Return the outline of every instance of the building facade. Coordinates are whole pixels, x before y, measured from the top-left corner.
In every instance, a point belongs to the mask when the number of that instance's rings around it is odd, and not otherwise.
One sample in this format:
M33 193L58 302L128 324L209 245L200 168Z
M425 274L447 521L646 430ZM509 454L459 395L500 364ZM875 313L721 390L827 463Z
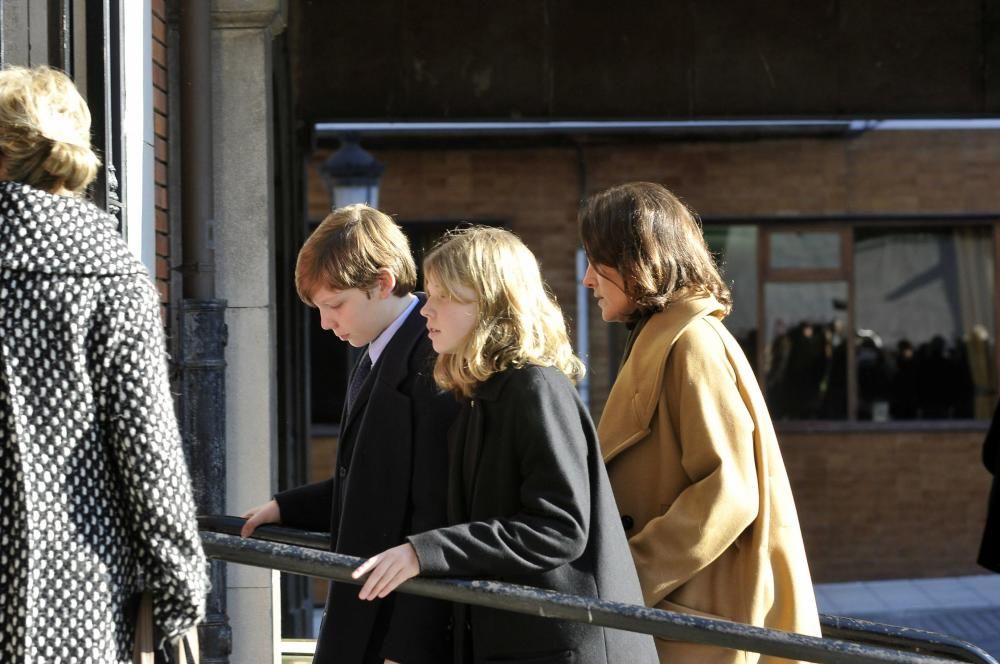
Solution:
M599 418L625 337L621 329L603 323L596 308L578 299L576 211L581 197L624 181L647 180L664 184L700 213L708 240L734 293L735 307L727 322L755 366L777 426L815 578L820 582L973 574L990 482L979 453L986 422L997 399L996 304L1000 153L1000 130L870 130L820 136L744 136L738 139L583 138L574 145L555 139L533 141L504 139L435 147L432 139L369 138L370 150L385 166L379 204L417 238L422 225L437 229L462 222L503 223L521 236L538 257L581 348L578 321L586 320L589 405ZM318 172L327 151L319 151L310 160L309 216L320 219L330 203Z
M1000 130L888 130L865 127L812 135L577 135L464 139L361 137L384 166L379 205L405 226L419 254L445 229L463 221L504 225L518 233L535 252L589 367L586 396L595 418L600 417L624 338L621 328L605 325L578 286L580 271L575 214L582 197L629 179L661 182L697 209L737 301L728 323L754 364L775 418L815 578L824 581L972 574L990 480L978 461L985 414L997 400L997 267L1000 262ZM267 499L275 490L327 475L335 450L337 405L348 365L347 351L328 335L310 335L319 328L293 293L292 272L298 246L331 205L318 168L336 145L317 138L303 121L288 82L312 53L286 38L287 4L279 0L212 0L210 7L212 214L206 229L214 251L215 297L225 300L224 509L234 515ZM178 311L184 298L181 98L187 85L179 66L181 0L0 0L0 60L5 64L52 64L70 71L95 111L95 139L106 165L93 196L120 218L124 235L157 280L175 359L185 351ZM233 662L275 662L283 617L296 633L309 633L311 601L299 582L280 579L268 570L230 565L225 579ZM315 26L315 41L327 40L325 24ZM488 114L489 93L475 98Z

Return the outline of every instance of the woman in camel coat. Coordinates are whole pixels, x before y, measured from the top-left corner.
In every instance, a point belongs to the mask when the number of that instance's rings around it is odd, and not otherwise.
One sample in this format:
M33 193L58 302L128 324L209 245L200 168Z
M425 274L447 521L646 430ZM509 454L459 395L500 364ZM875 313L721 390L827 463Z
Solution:
M605 321L627 321L632 329L621 369L609 396L597 431L647 606L819 636L820 630L811 580L792 495L771 421L755 376L740 347L721 322L731 307L730 293L718 273L694 215L662 185L632 182L593 196L581 212L581 234L590 262L583 284L594 290ZM785 662L750 652L657 639L660 662Z

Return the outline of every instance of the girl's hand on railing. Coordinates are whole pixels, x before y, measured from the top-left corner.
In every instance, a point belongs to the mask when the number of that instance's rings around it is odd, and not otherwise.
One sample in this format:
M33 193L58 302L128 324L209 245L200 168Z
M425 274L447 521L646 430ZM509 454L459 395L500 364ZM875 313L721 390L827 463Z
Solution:
M419 574L419 561L411 544L407 543L387 550L368 559L353 571L352 578L357 579L369 573L369 575L359 594L359 598L363 600L371 600L383 598L405 581Z
M273 499L265 503L252 508L241 516L247 520L241 529L240 535L244 538L251 536L258 526L270 523L280 524L281 521L280 508L277 502Z

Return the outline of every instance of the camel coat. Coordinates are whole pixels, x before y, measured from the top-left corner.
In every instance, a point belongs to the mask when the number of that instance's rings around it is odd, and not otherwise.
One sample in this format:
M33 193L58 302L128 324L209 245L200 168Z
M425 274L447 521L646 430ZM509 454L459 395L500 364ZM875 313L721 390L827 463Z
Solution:
M679 301L649 319L639 333L610 394L598 428L602 451L639 575L645 601L648 606L819 636L820 628L810 575L791 491L772 424L755 376L738 344L722 324L722 306L712 297ZM788 662L754 653L657 639L661 663Z

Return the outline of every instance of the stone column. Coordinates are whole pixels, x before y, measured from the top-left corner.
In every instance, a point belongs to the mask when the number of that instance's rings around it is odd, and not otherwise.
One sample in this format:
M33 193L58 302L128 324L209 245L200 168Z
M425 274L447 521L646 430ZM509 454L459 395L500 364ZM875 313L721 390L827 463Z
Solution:
M227 511L235 515L268 499L277 486L274 250L274 218L271 48L274 35L285 27L284 0L212 0L213 109L216 236L215 241L217 296L228 301L227 319L229 338L226 354L227 403L226 407ZM231 662L243 664L270 664L279 660L280 626L277 573L230 563L228 575L228 610L233 636Z

